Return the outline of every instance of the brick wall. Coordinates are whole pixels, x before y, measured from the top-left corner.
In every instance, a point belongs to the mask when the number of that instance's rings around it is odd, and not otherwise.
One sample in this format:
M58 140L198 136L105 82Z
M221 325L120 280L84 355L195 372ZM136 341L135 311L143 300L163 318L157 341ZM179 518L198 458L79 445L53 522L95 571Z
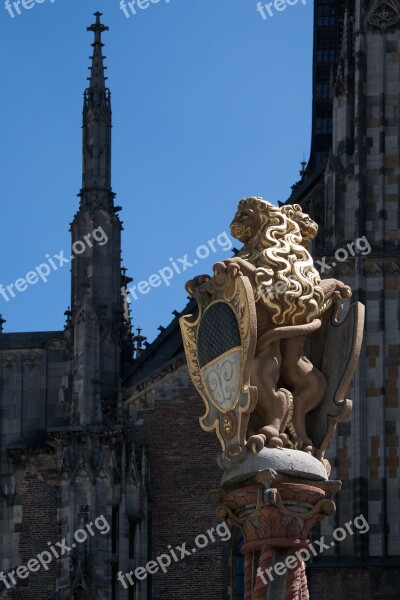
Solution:
M310 600L336 600L341 597L344 600L399 600L400 596L400 567L379 567L357 568L358 567L338 568L311 568L308 572L308 576L310 596Z
M18 485L18 495L15 502L15 510L22 510L22 524L16 524L15 536L19 534L19 544L20 564L26 565L29 560L36 558L37 554L48 550L47 542L57 542L57 489L55 483L56 472L50 462L46 465L41 459L38 465L34 459ZM55 558L46 572L42 567L37 572L31 573L24 579L16 579L18 583L17 587L8 591L7 600L54 600L56 595L55 588L57 562ZM12 566L11 570L16 568L18 564Z
M145 442L149 449L151 512L151 559L164 552L169 544L174 547L187 541L187 549L193 549L196 535L207 534L207 530L221 522L214 516L217 505L210 497L210 491L219 487L222 475L215 461L220 447L215 434L202 432L197 417L204 415L204 404L189 381L187 371L184 366L177 374L168 375L148 394L154 398L152 408L137 411L136 424L143 418L143 425L132 424L129 428L129 436L136 444ZM153 575L151 580L153 600L187 600L192 597L204 600L224 600L228 599L230 541L222 542L215 533L216 541L180 562L173 563L166 574L160 573Z

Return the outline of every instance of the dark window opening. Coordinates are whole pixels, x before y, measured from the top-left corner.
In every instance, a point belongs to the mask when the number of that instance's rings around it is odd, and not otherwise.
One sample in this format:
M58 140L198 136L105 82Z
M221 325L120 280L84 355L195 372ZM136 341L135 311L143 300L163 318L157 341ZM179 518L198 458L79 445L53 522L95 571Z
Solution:
M316 56L317 63L331 63L335 60L336 56L336 52L335 49L331 48L327 48L323 49L317 49Z
M136 539L137 521L133 519L129 519L129 559L135 559Z
M244 600L244 557L241 551L241 547L243 546L244 542L243 534L237 529L233 539L232 570L232 587L233 591L232 600Z
M324 151L318 151L320 152L316 152L316 165L318 165L322 163L327 157L328 156L328 152ZM318 222L317 220L316 222Z
M317 118L316 121L316 129L315 133L318 134L331 134L332 132L332 118Z
M117 506L113 506L112 509L112 523L111 527L112 531L112 546L111 550L112 554L117 554L118 544L119 519L119 507Z
M319 99L326 99L330 98L330 85L327 81L326 83L320 83L316 85L316 98Z
M111 600L117 600L117 588L118 582L117 578L118 568L118 564L113 564L111 568L111 581L112 585L111 586Z

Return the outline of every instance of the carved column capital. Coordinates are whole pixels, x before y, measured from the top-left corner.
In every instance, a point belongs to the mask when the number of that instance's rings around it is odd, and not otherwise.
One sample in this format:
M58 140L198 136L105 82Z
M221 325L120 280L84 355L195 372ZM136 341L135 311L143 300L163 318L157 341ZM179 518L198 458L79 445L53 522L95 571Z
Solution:
M327 497L325 489L315 485L286 482L255 483L229 491L220 495L221 503L217 511L219 516L228 520L229 524L240 528L244 535L245 543L242 548L245 559L245 600L265 600L267 591L269 600L298 600L300 591L302 600L308 599L308 593L304 562L311 554L308 537L313 526L335 512L335 503ZM337 487L337 482L332 482L332 487Z

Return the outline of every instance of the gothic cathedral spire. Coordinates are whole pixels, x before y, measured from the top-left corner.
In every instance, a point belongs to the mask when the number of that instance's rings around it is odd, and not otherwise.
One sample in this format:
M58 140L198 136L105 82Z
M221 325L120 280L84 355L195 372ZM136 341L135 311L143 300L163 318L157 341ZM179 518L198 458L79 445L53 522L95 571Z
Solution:
M100 22L101 13L95 13L96 22L86 29L94 33L92 63L90 69L89 86L84 93L82 137L82 187L79 195L80 205L71 226L72 236L72 306L73 317L80 308L85 298L90 300L102 323L102 329L117 333L121 320L121 233L122 225L117 214L118 209L114 205L114 194L111 187L111 130L112 126L110 92L105 84L102 33L109 29Z
M72 242L72 282L71 319L73 334L74 360L74 409L71 421L76 424L101 423L109 412L115 410L119 400L118 391L121 380L121 361L129 362L132 357L131 350L129 315L124 314L124 306L121 291L126 278L121 271L121 236L122 224L117 214L119 207L114 206L114 194L111 187L111 109L110 94L104 74L102 33L109 29L100 22L101 13L96 12L96 22L86 29L94 33L93 51L89 85L84 94L83 119L83 169L79 208L71 224Z
M90 68L91 75L88 79L90 83L84 94L83 119L83 169L82 192L96 189L100 189L109 193L100 199L105 203L112 201L111 184L111 103L110 92L106 85L104 58L102 52L103 44L101 38L101 34L109 29L100 22L101 13L96 12L96 22L86 29L94 32L92 63ZM81 199L86 200L84 194Z

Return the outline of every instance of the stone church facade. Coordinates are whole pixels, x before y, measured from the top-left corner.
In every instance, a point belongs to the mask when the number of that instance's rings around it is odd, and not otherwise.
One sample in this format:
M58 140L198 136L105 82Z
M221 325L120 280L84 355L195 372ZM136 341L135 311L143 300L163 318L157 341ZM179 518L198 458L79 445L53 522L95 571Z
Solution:
M71 225L72 251L77 250L72 266L71 303L64 331L13 334L0 332L0 454L0 570L7 575L65 538L71 549L30 575L0 583L0 598L23 600L95 599L102 600L187 600L188 596L209 600L243 599L239 534L226 541L218 539L192 555L183 557L152 576L127 578L122 576L183 544L192 549L194 539L218 524L210 491L219 487L221 475L216 464L217 442L199 429L197 418L203 411L202 403L189 380L178 323L179 315L194 310L190 303L135 360L128 305L121 291L131 282L121 264L121 223L111 185L111 102L104 75L101 35L106 29L96 14L91 72L83 106L83 176L79 207ZM350 420L340 425L330 453L334 476L344 482L334 519L326 522L316 536L325 535L362 512L371 526L368 535L350 537L313 561L308 570L312 598L397 598L400 548L399 507L399 243L400 7L395 0L348 3L346 8L336 0L315 0L313 129L311 157L288 202L301 204L320 225L314 256L325 266L323 276L340 278L353 287L354 297L366 303L367 326L360 364L350 395L354 408ZM79 244L97 231L103 231L107 244L94 243L79 255ZM72 548L73 532L87 529L91 522L94 534ZM110 529L102 534L94 525L102 515Z
M400 284L400 223L399 200L400 195L399 110L400 84L400 6L395 2L365 1L359 0L344 7L335 3L329 14L340 18L341 28L335 65L330 70L331 122L332 130L329 150L318 157L320 124L314 110L312 164L295 187L287 203L298 203L321 225L313 255L320 263L322 277L336 277L351 286L354 297L366 305L366 325L360 363L349 395L353 400L353 411L349 421L340 424L329 454L334 464L332 476L343 481L343 489L336 499L337 509L334 521L323 525L321 534L329 535L329 531L363 513L370 526L368 535L349 537L317 559L310 571L311 590L329 599L352 588L351 598L396 598L398 594L400 543L399 507L400 361ZM314 66L314 103L326 105L326 99L318 96L320 49L326 48L332 23L317 17L325 3L317 0L316 8Z

